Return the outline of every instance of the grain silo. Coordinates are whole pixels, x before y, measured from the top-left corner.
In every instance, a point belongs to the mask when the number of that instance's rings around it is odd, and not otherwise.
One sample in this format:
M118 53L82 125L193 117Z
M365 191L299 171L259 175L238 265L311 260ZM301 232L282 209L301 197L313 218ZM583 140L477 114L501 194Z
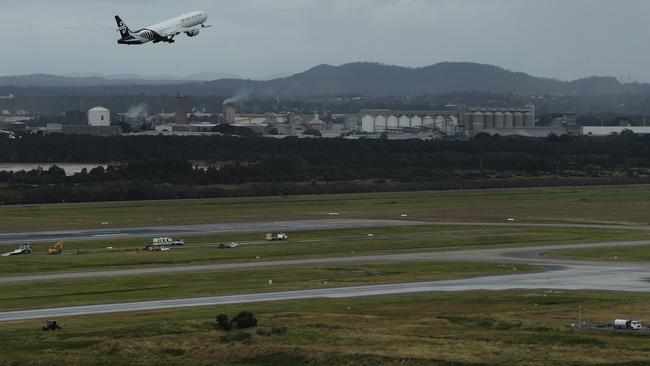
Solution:
M504 114L500 111L496 111L494 114L494 128L498 129L503 128L504 128L505 123Z
M446 125L447 119L443 116L436 116L434 120L434 128L435 128L441 131L446 132Z
M399 117L399 128L406 128L411 127L411 121L409 117L405 115L401 115L403 116Z
M374 117L370 115L365 115L364 117L363 115L361 122L362 128L362 132L371 133L375 133Z
M484 117L485 125L484 124L485 129L490 129L494 128L494 114L490 111L488 111L484 113Z
M434 118L428 115L423 118L423 126L427 127L428 128L433 128L434 124Z
M416 115L411 118L411 127L421 127L422 125L422 119L421 117Z
M524 115L522 112L518 111L517 111L513 113L514 127L519 128L525 127L524 126Z
M536 127L535 126L535 118L533 113L531 112L526 112L524 115L524 126L528 128Z
M399 127L399 119L394 115L390 115L387 119L387 128L390 129L398 129Z
M507 128L513 128L514 126L514 116L512 112L508 111L504 113L504 127Z
M387 120L385 116L381 115L375 117L375 133L382 133L386 131L387 124Z
M110 112L108 109L101 107L96 107L88 110L88 122L90 126L111 126Z

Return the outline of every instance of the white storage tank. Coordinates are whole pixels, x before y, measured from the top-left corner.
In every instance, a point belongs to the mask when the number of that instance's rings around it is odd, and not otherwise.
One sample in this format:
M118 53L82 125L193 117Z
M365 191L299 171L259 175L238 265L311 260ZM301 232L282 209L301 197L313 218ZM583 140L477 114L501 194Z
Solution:
M411 121L409 117L405 115L402 115L399 119L399 127L402 128L406 128L411 127Z
M514 123L514 127L519 128L525 127L524 126L524 116L522 112L521 112L518 111L513 113Z
M434 118L430 116L425 116L423 119L423 125L426 127L433 128L434 124Z
M528 128L536 127L535 126L535 121L534 114L531 112L526 112L524 115L524 126Z
M485 123L485 127L486 129L490 129L494 128L494 115L492 112L488 111L489 112L485 112L484 117Z
M101 107L96 107L88 110L88 122L90 126L111 126L110 112L108 109Z
M498 128L504 128L505 123L504 114L500 111L498 111L494 113L494 128L500 129Z
M421 127L422 125L422 119L421 117L416 115L411 118L411 127Z
M362 117L361 123L362 127L362 132L370 133L374 133L375 132L374 121L374 117L370 115L367 115Z
M399 125L399 120L396 116L392 115L390 115L387 120L387 128L390 129L398 129Z
M512 112L508 111L504 113L504 127L507 128L513 128L514 126L514 116Z
M387 120L386 117L382 116L379 116L375 117L375 132L377 133L381 133L386 131L387 124Z

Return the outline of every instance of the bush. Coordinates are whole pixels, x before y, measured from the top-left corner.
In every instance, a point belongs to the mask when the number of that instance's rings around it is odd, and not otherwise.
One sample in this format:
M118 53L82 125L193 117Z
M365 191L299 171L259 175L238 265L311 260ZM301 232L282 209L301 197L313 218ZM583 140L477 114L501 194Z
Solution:
M229 321L228 316L224 314L221 314L216 317L217 327L218 329L226 331L230 331L233 327L233 325L231 321Z
M242 329L250 328L258 326L257 325L257 320L253 313L249 311L243 311L238 314L235 318L233 318L232 322L237 324L237 328Z

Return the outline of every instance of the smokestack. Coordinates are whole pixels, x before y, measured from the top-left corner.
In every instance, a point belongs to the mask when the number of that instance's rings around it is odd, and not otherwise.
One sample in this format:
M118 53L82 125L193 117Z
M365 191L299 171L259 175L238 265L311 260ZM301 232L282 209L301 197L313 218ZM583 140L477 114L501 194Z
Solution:
M175 120L176 124L188 124L187 117L185 103L186 98L182 97L178 93L176 100L176 113Z
M230 105L225 105L224 110L224 119L225 123L229 124L233 124L235 121L235 112L236 112L234 107Z

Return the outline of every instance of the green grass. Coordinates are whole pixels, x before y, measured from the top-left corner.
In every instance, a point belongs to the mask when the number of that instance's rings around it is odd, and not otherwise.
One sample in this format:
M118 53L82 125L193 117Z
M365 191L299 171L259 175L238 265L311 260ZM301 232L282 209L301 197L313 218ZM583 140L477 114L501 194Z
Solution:
M246 245L230 250L218 250L213 247L178 249L163 253L131 252L98 253L83 255L71 255L49 256L44 254L48 245L34 245L36 253L32 255L0 258L0 275L16 275L41 272L55 272L177 265L261 261L278 259L381 254L461 249L476 249L500 246L523 246L553 244L564 244L616 240L634 240L650 238L650 232L631 231L555 228L497 227L394 227L385 228L317 231L290 233L290 241L269 243L262 240L262 244ZM116 248L142 248L148 239L122 240L87 242L67 242L65 252L72 253L80 249L97 249L109 246ZM263 239L261 234L250 235L185 237L188 245L224 242L235 240L243 242ZM375 236L368 237L369 232Z
M456 279L489 275L508 274L520 271L537 270L542 268L521 265L480 263L441 263L417 262L406 265L401 263L397 264L330 265L322 266L228 271L217 271L205 273L136 276L33 283L32 284L0 285L0 311L31 308L99 304L110 302L124 302L253 293L372 285L393 283ZM269 279L274 282L269 286Z
M355 218L402 219L402 213L415 220L479 220L501 222L512 216L521 222L565 222L631 224L648 224L650 220L650 190L648 186L605 187L524 189L469 191L383 193L334 195L165 201L11 206L0 207L0 232L8 232L42 230L63 230L81 228L155 226L160 225L326 218ZM340 216L329 216L337 212Z
M643 262L650 261L650 245L644 246L636 246L609 248L587 249L568 251L561 251L552 253L556 257L584 260L605 261L630 261Z
M584 319L589 322L608 323L618 317L647 319L649 295L602 293L485 292L458 294L434 294L352 299L319 299L226 306L63 319L64 329L56 333L40 332L40 320L0 325L0 337L3 347L0 357L0 365L162 365L224 365L245 366L268 365L343 365L386 365L390 366L459 365L645 365L650 357L649 338L622 334L575 332L566 328L576 320L578 306L582 306ZM262 336L254 334L250 342L220 342L218 337L225 333L214 328L216 314L225 313L231 316L242 310L251 310L257 315L260 328L289 327L286 335Z

